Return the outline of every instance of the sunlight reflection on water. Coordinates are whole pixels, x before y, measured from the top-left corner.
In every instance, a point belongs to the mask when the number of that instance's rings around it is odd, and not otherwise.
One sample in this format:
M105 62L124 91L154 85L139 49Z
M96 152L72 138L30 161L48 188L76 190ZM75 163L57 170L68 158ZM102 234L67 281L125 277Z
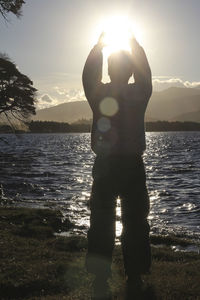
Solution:
M19 137L12 135L2 135L8 143L1 142L0 153L0 186L1 204L6 203L12 205L31 207L48 207L54 209L59 209L76 224L75 231L80 234L86 234L89 226L89 201L92 182L91 172L94 160L94 155L90 148L90 134L26 134ZM151 232L164 234L173 233L200 237L200 203L199 199L200 189L199 185L200 171L200 152L199 148L200 132L167 132L165 133L146 133L147 148L144 157L151 208L148 220L151 226ZM119 239L122 228L120 220L120 208L118 199L116 210L116 235Z
M117 197L116 213L116 237L118 240L121 235L122 230L121 215L121 205L119 197L118 199Z

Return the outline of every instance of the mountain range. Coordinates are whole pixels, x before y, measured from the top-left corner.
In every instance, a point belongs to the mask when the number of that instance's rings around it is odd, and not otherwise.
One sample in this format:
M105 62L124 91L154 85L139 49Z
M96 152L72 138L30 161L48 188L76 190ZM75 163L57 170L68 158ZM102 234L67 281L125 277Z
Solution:
M184 88L172 87L165 90L157 92L153 92L150 100L148 105L145 117L146 121L164 121L185 121L200 122L200 89L190 88ZM84 101L79 101L63 103L49 108L38 110L32 120L51 121L63 122L72 123L84 119L92 119L92 114L91 110L87 101L83 100Z

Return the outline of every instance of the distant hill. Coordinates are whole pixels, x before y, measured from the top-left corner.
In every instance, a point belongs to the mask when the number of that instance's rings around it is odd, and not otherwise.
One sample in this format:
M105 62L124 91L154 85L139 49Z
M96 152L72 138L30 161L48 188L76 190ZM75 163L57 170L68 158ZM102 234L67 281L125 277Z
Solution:
M199 118L200 110L200 89L186 88L181 88L174 87L158 92L154 92L150 100L146 113L146 121L150 122L159 120L174 121L187 121L200 122ZM50 121L65 122L72 123L82 119L92 119L92 113L87 101L77 101L75 102L71 102L65 103L52 107L40 110L38 110L36 116L33 117L33 120Z
M33 117L33 120L47 121L51 121L64 122L72 123L78 120L85 119L91 119L92 117L92 113L87 101L78 101L74 102L71 102L65 103L52 107L44 109L39 110L36 112L36 116Z
M171 121L181 121L179 122L188 121L196 122L200 123L200 111L196 111L198 112L192 112L179 115L173 118Z
M177 116L181 115L200 111L200 89L184 88L179 88L173 87L159 92L154 92L150 100L149 104L147 108L146 115L158 120L168 120L166 121L176 120ZM188 121L183 119L180 121ZM196 121L192 119L191 121Z

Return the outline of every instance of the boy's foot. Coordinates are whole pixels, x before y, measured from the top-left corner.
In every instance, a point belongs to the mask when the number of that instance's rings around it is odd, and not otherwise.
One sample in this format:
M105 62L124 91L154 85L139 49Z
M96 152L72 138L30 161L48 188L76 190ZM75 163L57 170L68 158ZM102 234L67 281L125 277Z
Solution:
M126 285L126 293L125 300L141 300L143 295L143 284L144 284L142 279L140 275L136 276L127 280Z
M111 300L112 298L111 290L110 289L109 285L107 281L107 279L103 279L99 277L98 277L94 280L92 288L93 286L92 300Z

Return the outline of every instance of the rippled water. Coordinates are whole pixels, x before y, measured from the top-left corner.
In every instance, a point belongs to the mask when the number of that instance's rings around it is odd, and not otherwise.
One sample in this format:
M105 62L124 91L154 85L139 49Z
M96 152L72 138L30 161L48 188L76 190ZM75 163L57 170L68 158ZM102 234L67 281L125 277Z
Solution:
M58 208L75 223L77 232L86 233L89 223L89 216L88 203L92 181L91 172L94 156L90 148L90 134L24 134L17 137L13 135L0 135L0 163L1 203L9 203L13 205L31 207L41 207ZM167 132L165 133L146 133L147 149L144 155L147 175L147 183L150 197L151 209L149 219L152 233L170 233L181 234L200 239L200 152L199 148L200 142L200 132ZM117 210L117 236L121 229L119 200Z

